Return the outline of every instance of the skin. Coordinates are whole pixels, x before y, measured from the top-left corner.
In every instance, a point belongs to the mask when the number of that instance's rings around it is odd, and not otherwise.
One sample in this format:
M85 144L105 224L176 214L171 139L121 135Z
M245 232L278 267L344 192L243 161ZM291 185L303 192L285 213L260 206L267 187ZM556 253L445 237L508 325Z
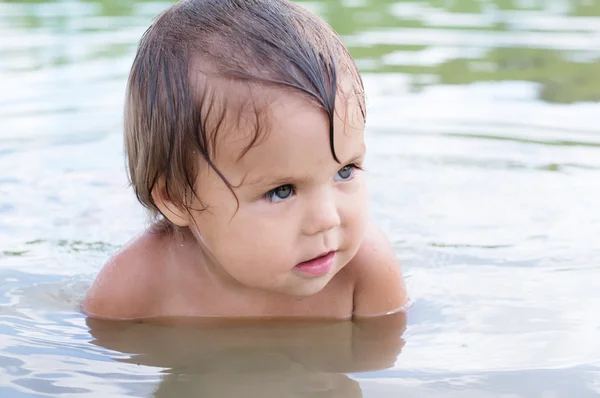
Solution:
M176 316L353 318L376 316L399 310L407 303L407 295L400 267L388 240L368 219L364 171L360 170L365 155L364 128L357 103L338 96L334 126L335 151L341 163L336 162L331 154L326 115L315 104L296 94L268 94L265 89L263 97L268 108L268 131L258 144L240 157L250 138L250 127L239 126L231 131L220 133L217 143L215 164L231 183L238 201L217 174L205 164L201 164L196 183L196 193L207 210L191 211L170 201L161 180L152 194L162 213L180 228L181 233L158 233L147 231L128 244L107 263L88 292L82 308L91 317L114 319L136 319ZM332 268L325 275L311 276L299 270L295 265L335 250ZM197 210L201 204L195 201L188 208Z

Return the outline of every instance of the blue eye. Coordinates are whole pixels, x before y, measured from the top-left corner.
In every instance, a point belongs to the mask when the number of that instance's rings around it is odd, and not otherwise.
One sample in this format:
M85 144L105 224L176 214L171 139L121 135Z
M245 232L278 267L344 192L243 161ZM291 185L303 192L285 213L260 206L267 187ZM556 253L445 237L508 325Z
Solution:
M294 189L292 185L288 184L276 188L266 193L265 197L268 201L275 202L284 200L290 197L294 193Z
M348 180L352 178L354 174L354 171L356 167L355 165L348 165L346 166L345 166L339 170L334 178L334 180L340 181L341 180Z

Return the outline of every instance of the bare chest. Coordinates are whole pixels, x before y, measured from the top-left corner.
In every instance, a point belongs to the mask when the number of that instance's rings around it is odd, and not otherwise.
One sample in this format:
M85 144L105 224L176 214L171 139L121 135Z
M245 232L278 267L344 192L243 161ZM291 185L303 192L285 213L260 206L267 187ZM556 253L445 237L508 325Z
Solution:
M165 296L161 311L166 316L178 316L185 315L189 316L234 317L289 317L350 319L353 311L353 287L343 275L335 276L323 290L311 296L299 298L280 294L272 294L257 292L253 294L233 294L222 289L216 289L208 283L200 282L193 283L189 280L175 284Z

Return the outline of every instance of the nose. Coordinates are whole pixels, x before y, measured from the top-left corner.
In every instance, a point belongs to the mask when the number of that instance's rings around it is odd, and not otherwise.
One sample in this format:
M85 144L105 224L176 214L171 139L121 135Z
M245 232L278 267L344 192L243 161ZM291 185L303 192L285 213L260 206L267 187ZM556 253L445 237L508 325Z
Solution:
M324 191L317 195L310 201L307 204L307 208L304 219L303 232L306 235L313 235L325 232L334 228L340 225L341 221L338 207L336 203L336 199L333 193L330 189L325 189Z

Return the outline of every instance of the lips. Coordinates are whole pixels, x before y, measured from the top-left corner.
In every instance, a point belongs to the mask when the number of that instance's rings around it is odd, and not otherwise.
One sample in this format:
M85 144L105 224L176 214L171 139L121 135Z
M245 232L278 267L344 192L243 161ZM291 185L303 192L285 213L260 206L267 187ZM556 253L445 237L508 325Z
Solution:
M336 251L331 251L320 256L304 262L300 263L294 267L295 269L305 274L312 276L318 276L326 274L332 268L335 255Z

